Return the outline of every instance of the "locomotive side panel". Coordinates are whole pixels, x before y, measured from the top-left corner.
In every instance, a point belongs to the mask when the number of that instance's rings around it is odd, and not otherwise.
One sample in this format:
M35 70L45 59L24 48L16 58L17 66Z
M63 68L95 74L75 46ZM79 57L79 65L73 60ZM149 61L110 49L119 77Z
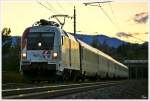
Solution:
M69 38L65 36L63 37L61 38L63 38L62 41L63 41L62 44L62 59L61 57L62 61L62 65L64 68L68 68L69 69L70 68L70 64L69 53L70 52L69 45Z
M71 40L70 39L71 47L70 51L71 53L71 69L76 70L80 70L80 58L79 47L79 43L77 41Z

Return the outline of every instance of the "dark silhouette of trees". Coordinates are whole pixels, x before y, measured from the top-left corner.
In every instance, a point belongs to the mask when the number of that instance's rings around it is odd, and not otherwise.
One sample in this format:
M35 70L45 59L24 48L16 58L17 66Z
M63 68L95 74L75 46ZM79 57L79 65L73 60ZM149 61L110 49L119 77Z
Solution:
M11 37L10 32L11 34L11 29L6 27L4 28L3 28L1 32L2 38L2 53L4 54L9 52L11 44Z
M93 46L93 47L98 49L109 55L115 59L123 63L125 61L123 60L130 59L137 60L139 59L148 60L148 42L146 42L142 44L135 44L129 43L120 45L118 48L114 48L109 46L106 41L106 40L102 43L99 42L97 38L99 37L95 36L93 38L93 43L92 41L91 46Z
M2 42L4 42L9 38L10 38L11 29L9 28L5 28L7 27L3 28L1 33L2 35Z

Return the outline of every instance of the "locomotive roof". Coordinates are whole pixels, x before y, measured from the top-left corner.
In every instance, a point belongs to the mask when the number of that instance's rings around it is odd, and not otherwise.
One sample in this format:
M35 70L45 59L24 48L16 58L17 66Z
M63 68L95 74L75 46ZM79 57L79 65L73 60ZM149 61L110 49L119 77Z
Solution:
M128 67L121 63L117 61L110 56L103 52L91 46L80 40L75 38L73 35L69 34L68 33L69 38L75 41L78 41L81 45L82 46L85 48L90 50L96 54L98 54L104 57L105 57L111 61L112 61L125 68L129 68Z
M34 26L30 28L30 32L46 32L55 31L59 29L58 27L47 25L43 26Z

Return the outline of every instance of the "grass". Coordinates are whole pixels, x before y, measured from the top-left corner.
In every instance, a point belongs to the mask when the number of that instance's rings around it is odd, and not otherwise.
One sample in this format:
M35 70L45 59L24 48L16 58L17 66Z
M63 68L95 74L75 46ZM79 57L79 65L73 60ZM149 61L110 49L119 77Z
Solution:
M4 71L6 72L2 72L2 83L24 83L28 81L26 80L25 80L19 72L13 71Z

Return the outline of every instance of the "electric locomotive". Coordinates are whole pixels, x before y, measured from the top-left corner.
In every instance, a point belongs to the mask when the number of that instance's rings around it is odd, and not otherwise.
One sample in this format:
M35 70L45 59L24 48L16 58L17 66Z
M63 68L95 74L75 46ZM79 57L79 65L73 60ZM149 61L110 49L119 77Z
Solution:
M22 75L27 78L33 80L55 80L59 79L64 80L77 80L87 78L85 77L104 78L108 77L111 78L116 78L118 77L123 78L127 78L128 76L128 68L124 65L118 62L109 56L102 52L92 47L77 39L72 35L68 33L61 29L57 23L52 21L41 20L38 22L33 26L26 29L23 34L21 40L21 53L20 70Z

